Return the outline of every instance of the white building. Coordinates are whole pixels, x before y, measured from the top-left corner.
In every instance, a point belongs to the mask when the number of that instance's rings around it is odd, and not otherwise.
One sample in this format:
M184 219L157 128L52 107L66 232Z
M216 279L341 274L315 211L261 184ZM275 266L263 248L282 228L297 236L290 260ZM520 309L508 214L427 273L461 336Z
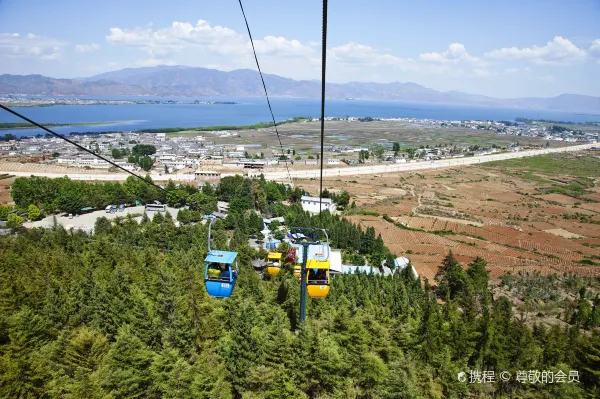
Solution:
M97 157L89 156L73 155L69 154L58 158L57 163L62 164L68 164L72 166L79 167L104 168L109 168L110 165L105 161Z
M405 257L397 257L394 261L394 266L400 270L401 270L407 267L411 267L414 278L418 278L418 274L415 268L410 263L409 259Z
M125 161L115 161L116 164L130 171L132 171L136 170L136 165Z
M78 159L78 157L77 155L69 154L65 154L67 155L59 156L57 162L57 163L62 164L73 164L77 163Z
M340 160L338 159L328 159L327 161L327 165L338 165L340 164Z
M301 198L301 202L303 210L315 213L319 213L320 208L319 199L318 197L302 196ZM336 206L331 199L327 198L323 198L321 204L321 208L323 211L328 210L332 212L336 210Z
M221 173L216 171L208 170L200 170L200 169L195 171L195 175L197 178L212 179L220 179L221 175Z

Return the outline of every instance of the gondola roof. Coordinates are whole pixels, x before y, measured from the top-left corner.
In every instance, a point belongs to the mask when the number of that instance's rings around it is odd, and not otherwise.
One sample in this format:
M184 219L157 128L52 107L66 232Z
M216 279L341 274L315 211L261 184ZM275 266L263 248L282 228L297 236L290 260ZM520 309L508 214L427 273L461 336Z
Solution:
M224 251L218 250L212 250L205 259L205 262L214 263L212 262L220 263L224 263L231 264L236 258L238 254L237 252Z

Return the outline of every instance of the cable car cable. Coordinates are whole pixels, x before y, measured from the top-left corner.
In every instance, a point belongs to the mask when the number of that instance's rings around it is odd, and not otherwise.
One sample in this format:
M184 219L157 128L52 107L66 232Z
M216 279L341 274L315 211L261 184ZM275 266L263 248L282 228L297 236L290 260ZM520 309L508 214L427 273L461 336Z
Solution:
M277 124L275 120L270 101L268 93L264 79L259 63L250 29L244 10L242 3L242 0L239 0L239 3L247 29L254 56L259 74L261 79L265 94L268 106L272 119L275 129L276 134L279 142L282 154L284 157L284 151L280 136L277 128ZM289 179L293 188L294 185L293 180L290 172L287 160L285 164Z
M324 129L325 107L326 76L326 53L327 31L327 18L328 2L327 0L323 0L322 23L322 65L321 98L321 124L320 128L321 132L320 155L321 160L320 169L319 211L319 218L321 221L323 184L324 142Z
M125 172L165 192L169 191L152 182L147 181L146 179L126 169L112 161L84 147L79 144L74 142L44 126L19 113L11 109L0 103L0 108L5 110L10 113L57 137L66 141L79 149L88 153L103 160L113 166L124 171Z

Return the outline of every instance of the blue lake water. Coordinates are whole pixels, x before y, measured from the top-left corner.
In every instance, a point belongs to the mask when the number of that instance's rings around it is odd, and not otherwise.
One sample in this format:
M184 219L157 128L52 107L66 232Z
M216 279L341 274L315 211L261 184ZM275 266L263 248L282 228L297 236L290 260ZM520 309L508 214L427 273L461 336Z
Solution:
M15 110L40 123L66 123L107 122L101 125L56 127L52 129L65 135L73 131L80 132L115 131L173 127L191 127L225 125L248 125L271 120L265 98L197 98L201 101L236 101L238 105L224 105L216 104L208 105L174 104L139 105L77 105L42 107L22 107ZM518 117L579 122L600 121L600 115L581 114L527 109L519 109L437 104L391 102L352 100L326 100L326 116L337 117L364 117L369 116L379 118L406 117L423 119L448 120L513 120ZM320 113L320 103L318 99L274 98L271 102L276 120L280 121L299 116L318 117ZM0 134L10 133L20 136L44 133L41 129L0 130ZM157 97L85 97L89 98L123 100L162 100ZM0 122L22 122L18 118L0 110ZM191 101L195 99L185 98L169 98L169 100Z

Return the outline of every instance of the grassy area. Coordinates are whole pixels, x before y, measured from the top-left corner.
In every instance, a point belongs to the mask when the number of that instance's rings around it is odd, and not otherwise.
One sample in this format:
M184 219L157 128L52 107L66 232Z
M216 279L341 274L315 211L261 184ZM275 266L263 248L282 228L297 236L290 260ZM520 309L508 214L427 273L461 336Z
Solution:
M168 137L185 135L190 134L198 134L199 132L200 131L192 130L188 129L188 130L174 132L166 133L167 138Z
M267 123L261 122L261 123L250 125L227 125L213 126L197 127L193 128L185 127L161 128L155 129L144 129L135 132L142 133L144 132L149 133L172 133L169 135L192 134L205 131L210 131L249 130L273 127L275 125L271 122ZM305 117L295 117L289 120L278 122L277 125L279 125L298 122L309 119Z
M508 175L517 177L523 180L533 181L539 183L545 184L552 183L552 181L536 175L529 171L515 171L503 170L504 173Z
M507 169L519 169L528 177L519 176L525 178L538 179L533 173L538 173L550 176L568 175L575 176L596 177L600 176L600 159L592 156L575 156L571 154L548 154L537 156L490 162L485 164L485 167L493 167Z
M344 216L360 215L365 216L380 216L379 212L359 209L354 209L344 212Z
M26 122L16 122L12 123L6 122L2 122L0 125L0 130L13 129L33 129L38 127ZM74 126L84 126L99 125L112 123L114 122L85 122L81 123L39 123L46 127L51 127Z
M0 123L0 130L7 129L33 128L35 128L36 127L29 123L22 123L18 122L16 123L12 123L2 122L4 123ZM42 123L43 126L50 127L69 126L74 124L66 124L46 123Z
M523 179L533 181L540 183L551 183L551 180L545 179L530 172L525 172L520 175L520 177Z

